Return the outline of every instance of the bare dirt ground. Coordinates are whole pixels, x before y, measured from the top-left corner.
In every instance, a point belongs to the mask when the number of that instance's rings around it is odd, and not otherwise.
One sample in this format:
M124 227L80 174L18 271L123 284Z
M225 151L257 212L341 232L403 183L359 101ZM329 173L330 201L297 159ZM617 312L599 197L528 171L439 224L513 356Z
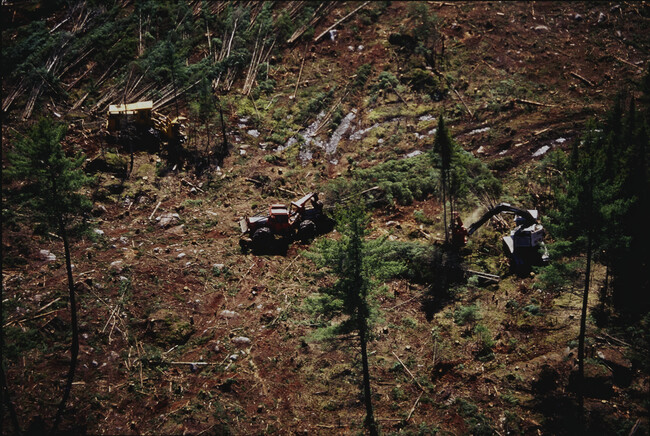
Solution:
M303 166L288 159L266 160L274 152L258 146L261 141L244 133L250 126L238 129L239 116L231 116L231 134L243 138L209 180L181 167L162 176L157 171L159 156L137 152L133 173L125 180L100 172L93 226L103 233L77 241L72 250L82 335L79 365L64 426L98 434L256 434L357 434L363 421L357 345L353 338L329 344L308 340L320 321L305 308L306 298L328 282L301 253L310 246L293 243L285 255L258 255L240 252L237 221L241 216L264 210L268 204L292 200L291 194L258 186L245 179L268 177L270 186L283 186L297 194L321 189L327 180L348 171L348 157L367 167L382 159L380 146L374 159L347 137L340 143L335 166L322 155ZM441 107L450 115L452 133L461 146L487 161L513 158L500 175L508 187L526 167L539 159L532 154L544 146L566 148L590 116L602 116L617 91L640 79L647 61L647 6L643 3L488 2L426 3L444 21L449 63L443 71L466 84L439 103L424 102L418 94L407 92L404 103L387 97L376 107L346 99L345 109L359 108L358 128L372 126L378 106L403 112L405 134L396 146L400 154L431 145L415 136L434 126L419 121L418 105L436 116ZM388 283L380 302L383 315L370 348L375 413L384 432L479 434L485 422L498 434L569 434L559 417L576 353L580 297L572 293L545 293L533 288L534 277L507 276L499 284L483 288L470 286L454 301L428 319L422 304L426 286L401 280ZM3 228L3 304L6 338L14 328L39 346L19 345L24 349L8 368L9 383L18 415L25 426L53 417L67 370L69 327L62 245L57 240L35 236L30 228ZM365 24L356 17L341 26L336 39L311 46L305 63L302 88L341 85L364 63L399 73L400 58L386 38L408 21L406 3L393 2L376 24ZM648 429L641 399L648 391L648 375L633 372L632 381L591 395L586 406L613 428L629 429L638 419ZM390 233L395 239L409 239L416 209L434 217L441 209L435 199L373 212L373 236ZM299 44L283 55L288 72L277 77L281 104L289 104L305 49ZM90 158L104 147L99 133L73 130L67 141L82 146ZM600 350L622 350L621 344L589 325L591 359ZM495 342L493 359L478 359L480 340L471 328L477 323L486 326ZM470 304L478 307L479 319L467 326L454 323L454 313ZM316 28L316 35L346 13L343 6ZM427 234L440 233L438 220L424 228ZM41 249L51 250L57 260L43 261ZM388 230L386 221L400 221L401 227ZM538 314L520 309L536 303ZM10 137L9 126L3 126L3 140ZM540 386L541 373L548 385Z

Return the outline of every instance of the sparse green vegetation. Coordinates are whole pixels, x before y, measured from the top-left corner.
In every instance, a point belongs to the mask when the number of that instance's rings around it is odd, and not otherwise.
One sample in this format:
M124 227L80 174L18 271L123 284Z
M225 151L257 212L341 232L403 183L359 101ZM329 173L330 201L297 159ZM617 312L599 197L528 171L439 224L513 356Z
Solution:
M464 326L468 324L472 324L476 322L480 318L479 311L479 307L476 305L469 305L456 309L453 316L455 323L460 326Z
M378 430L383 434L646 434L644 383L648 373L647 236L643 222L647 199L649 73L643 80L647 7L631 2L604 6L590 2L572 4L570 10L556 2L494 4L422 2L163 2L156 0L112 2L3 2L3 98L2 315L3 423L10 434L51 434L71 357L71 307L78 309L79 370L67 378L72 406L60 416L62 433L259 434L290 433L353 434ZM60 147L68 158L81 148L87 156L79 168L95 179L76 192L95 201L68 223L75 249L67 254L50 209L21 203L49 184L30 183L34 170L14 178L12 156L43 115L69 127ZM245 253L239 248L241 218L267 214L272 203L289 205L310 192L318 192L330 219L335 206L357 198L368 210L360 242L344 226L318 222L311 242L276 236L265 254ZM509 213L494 217L464 244L444 243L444 224L457 212L467 226L500 201L539 211L551 257L549 266L516 269L503 252L503 239L517 226ZM152 100L155 122L107 131L107 106ZM164 117L182 116L186 140L169 143L162 131ZM575 357L586 366L585 414L580 420ZM378 425L362 428L361 416L370 401ZM586 317L579 316L584 276L590 277ZM69 305L65 292L70 270L78 304ZM628 90L616 103L613 92L620 87ZM584 260L591 239L591 271ZM582 317L588 334L578 339ZM481 274L499 274L498 284Z

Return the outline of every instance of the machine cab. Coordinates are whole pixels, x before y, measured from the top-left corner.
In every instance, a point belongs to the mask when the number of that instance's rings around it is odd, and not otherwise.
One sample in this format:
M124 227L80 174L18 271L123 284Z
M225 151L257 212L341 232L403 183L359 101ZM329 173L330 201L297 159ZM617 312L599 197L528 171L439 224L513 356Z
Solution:
M271 204L269 212L269 218L268 220L269 226L274 233L282 234L283 233L288 233L290 229L289 216L289 212L287 208L284 204Z

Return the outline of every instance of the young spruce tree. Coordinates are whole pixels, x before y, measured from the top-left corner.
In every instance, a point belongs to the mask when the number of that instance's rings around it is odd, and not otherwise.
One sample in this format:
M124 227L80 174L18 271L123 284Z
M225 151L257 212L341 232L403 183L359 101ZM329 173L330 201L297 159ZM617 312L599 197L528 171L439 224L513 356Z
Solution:
M78 326L74 282L73 278L69 237L69 227L82 212L90 209L90 201L78 191L90 180L81 169L85 156L80 153L68 158L62 148L61 142L66 132L66 126L54 124L51 120L41 119L26 137L16 143L12 152L8 155L11 165L7 170L11 178L27 181L27 186L21 190L22 201L33 211L35 220L53 229L63 241L68 284L72 331L71 358L66 384L51 432L56 433L69 397L75 372L79 348Z
M363 376L363 394L366 410L365 427L371 435L378 435L378 427L374 417L371 392L367 345L371 338L372 323L377 315L377 309L372 305L375 288L375 280L397 275L404 269L404 265L397 261L386 261L382 259L380 245L384 243L384 239L367 241L369 219L359 199L339 208L336 214L337 229L341 235L340 240L326 239L318 243L318 251L313 257L319 267L325 268L338 279L334 284L326 288L311 301L314 309L329 319L345 316L343 321L324 330L325 338L335 338L342 334L357 333L359 341Z

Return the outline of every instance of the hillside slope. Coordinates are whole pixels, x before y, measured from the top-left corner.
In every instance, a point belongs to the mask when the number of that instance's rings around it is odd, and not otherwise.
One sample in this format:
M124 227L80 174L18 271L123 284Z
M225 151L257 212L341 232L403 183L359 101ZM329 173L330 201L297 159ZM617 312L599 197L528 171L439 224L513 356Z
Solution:
M491 167L504 186L504 200L545 213L547 187L538 178L538 164L548 150L565 149L579 137L587 119L603 116L620 89L634 90L647 68L649 11L646 3L541 2L421 2L422 10L406 2L329 2L280 2L267 10L261 2L194 2L161 6L154 2L115 1L110 7L84 2L48 9L39 2L3 6L3 123L3 166L12 143L41 115L69 123L66 148L84 150L89 160L87 171L97 177L92 189L94 233L78 238L72 251L81 322L81 354L64 428L98 434L259 433L350 434L361 432L364 414L356 343L346 339L329 344L310 340L323 322L304 305L307 298L329 282L301 252L311 246L295 242L280 254L258 255L240 250L238 219L266 211L270 203L287 203L310 191L324 192L330 205L337 197L336 184L362 179L364 188L403 181L380 165L404 165L413 180L422 176L441 112L458 144ZM470 265L504 277L497 286L464 285L454 301L430 305L427 282L403 279L390 281L379 302L383 313L370 348L375 413L384 432L419 434L573 434L568 387L576 353L580 296L571 292L542 291L534 287L535 277L511 276L498 246L500 231L488 227L470 246ZM59 240L34 228L25 211L3 208L3 317L9 389L22 426L51 425L67 368L69 331L63 250ZM649 432L644 400L650 380L625 357L630 348L590 324L588 330L595 390L586 401L593 427L608 433ZM172 161L167 147L155 150L136 142L131 172L128 148L107 136L104 125L108 104L151 99L159 112L189 117L183 160ZM372 210L372 237L429 244L442 238L441 206L430 188L397 186L386 206ZM408 43L425 18L440 20L435 68ZM224 139L218 110L201 120L201 78L210 77L211 94L223 112L229 150L221 160L215 147ZM471 195L460 210L466 221L485 204ZM475 332L478 323L487 331L494 351L489 359L480 358L484 337ZM15 185L3 182L3 204L8 204ZM615 377L612 360L629 376L623 383ZM356 9L355 13L317 41L320 34ZM597 267L595 277L604 278L604 268Z

